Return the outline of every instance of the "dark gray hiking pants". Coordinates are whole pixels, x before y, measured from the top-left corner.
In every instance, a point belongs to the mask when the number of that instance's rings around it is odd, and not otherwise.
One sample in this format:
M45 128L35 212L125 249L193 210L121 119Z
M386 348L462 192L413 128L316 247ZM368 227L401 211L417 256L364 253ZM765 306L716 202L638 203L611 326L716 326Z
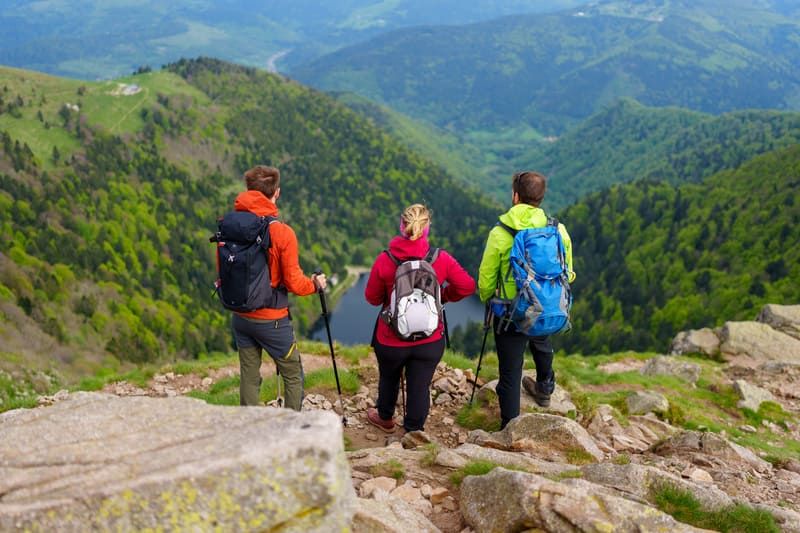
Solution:
M283 382L285 394L284 406L299 411L302 405L304 379L302 365L291 322L288 317L276 320L260 320L247 318L233 314L233 329L239 353L240 365L240 405L260 405L260 391L262 380L260 370L262 358L262 348L274 360Z

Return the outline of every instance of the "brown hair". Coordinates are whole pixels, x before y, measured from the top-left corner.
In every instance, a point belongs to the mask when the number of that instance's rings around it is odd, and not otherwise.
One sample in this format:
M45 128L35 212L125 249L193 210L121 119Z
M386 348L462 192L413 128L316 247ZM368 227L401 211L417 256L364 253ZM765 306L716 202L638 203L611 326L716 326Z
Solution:
M268 198L272 198L280 184L280 173L278 169L270 166L258 165L245 172L244 176L248 190L255 190L260 192Z
M430 212L428 208L422 204L412 204L405 209L401 215L401 221L404 233L412 241L420 238L423 234L425 229L430 223Z
M547 186L547 180L545 176L535 171L522 171L514 174L512 180L512 192L519 194L519 201L537 207L540 205L544 198Z

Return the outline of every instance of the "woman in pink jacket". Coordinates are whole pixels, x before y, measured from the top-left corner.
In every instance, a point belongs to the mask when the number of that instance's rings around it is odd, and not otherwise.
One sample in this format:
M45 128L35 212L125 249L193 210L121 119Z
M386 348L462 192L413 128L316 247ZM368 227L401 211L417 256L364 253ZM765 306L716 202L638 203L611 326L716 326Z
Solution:
M408 392L403 426L406 431L422 430L429 411L430 403L429 387L436 367L442 357L445 348L444 325L441 321L431 336L414 341L402 340L387 322L378 318L373 344L379 367L379 387L376 407L367 410L367 421L389 434L396 429L393 417L403 370L405 370ZM372 305L382 306L382 311L388 307L394 284L397 262L424 258L429 252L428 236L430 225L430 213L424 205L414 203L403 211L400 222L400 234L390 241L388 252L382 252L376 259L372 267L365 291L366 300ZM475 291L475 281L457 261L444 250L440 250L432 265L442 289L441 294L442 303L459 301Z

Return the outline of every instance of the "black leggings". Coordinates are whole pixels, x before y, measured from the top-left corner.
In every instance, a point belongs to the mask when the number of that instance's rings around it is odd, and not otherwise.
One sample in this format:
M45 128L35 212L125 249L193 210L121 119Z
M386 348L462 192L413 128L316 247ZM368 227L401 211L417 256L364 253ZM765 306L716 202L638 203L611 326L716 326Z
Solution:
M537 381L546 381L552 374L553 349L547 337L529 337L515 331L497 331L499 321L495 320L495 338L499 367L499 381L496 389L501 411L501 422L502 428L512 419L519 415L520 409L521 380L522 376L525 350L530 347L535 364L537 375Z
M407 387L406 396L406 411L403 424L406 431L422 430L430 409L430 384L437 365L442 358L445 346L444 338L434 342L406 347L398 347L388 346L375 342L374 346L379 368L379 382L377 408L380 417L385 420L391 419L394 414L402 373L404 369Z

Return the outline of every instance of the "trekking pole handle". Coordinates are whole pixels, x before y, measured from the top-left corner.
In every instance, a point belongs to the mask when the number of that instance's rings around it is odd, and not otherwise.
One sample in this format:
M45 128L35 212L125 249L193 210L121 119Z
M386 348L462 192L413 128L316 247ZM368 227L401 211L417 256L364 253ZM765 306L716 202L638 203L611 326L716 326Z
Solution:
M318 276L323 275L323 272L321 268L317 268L313 273L313 276ZM315 283L316 289L318 293L322 296L324 293L324 289ZM322 300L323 313L326 313L326 305L323 297Z

